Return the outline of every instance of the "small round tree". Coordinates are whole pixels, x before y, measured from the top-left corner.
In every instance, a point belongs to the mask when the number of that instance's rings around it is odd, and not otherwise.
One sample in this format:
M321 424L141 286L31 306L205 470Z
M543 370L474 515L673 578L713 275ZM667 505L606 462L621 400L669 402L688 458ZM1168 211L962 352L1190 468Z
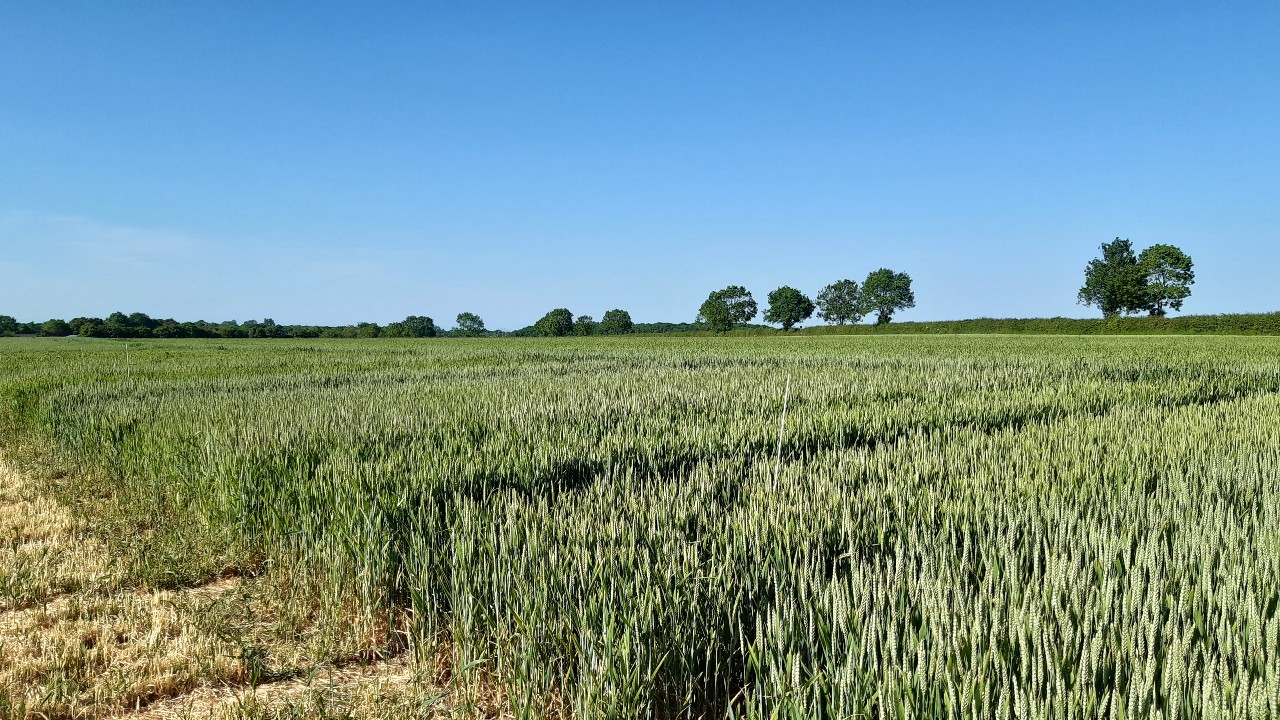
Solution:
M483 320L478 315L468 312L464 312L456 315L456 326L458 331L462 334L472 337L476 337L484 334L486 330Z
M1165 244L1156 244L1147 248L1140 253L1137 259L1138 266L1145 275L1145 293L1149 313L1153 316L1165 316L1169 310L1181 311L1183 302L1191 293L1190 287L1194 282L1195 277L1192 259L1178 247Z
M769 293L768 298L769 305L764 314L764 321L771 323L781 324L784 330L790 330L794 325L807 319L813 314L815 307L812 301L798 290L789 286L782 286Z
M896 311L915 307L915 297L911 287L911 277L904 272L895 272L886 268L881 268L871 273L864 282L861 293L861 303L864 310L877 312L876 325L888 324Z
M818 295L816 304L819 317L828 322L834 322L839 325L860 322L865 312L861 305L861 298L858 282L847 279L843 279L825 287Z
M632 332L634 326L631 316L627 311L619 309L612 309L605 313L599 326L599 332L603 334L624 334Z

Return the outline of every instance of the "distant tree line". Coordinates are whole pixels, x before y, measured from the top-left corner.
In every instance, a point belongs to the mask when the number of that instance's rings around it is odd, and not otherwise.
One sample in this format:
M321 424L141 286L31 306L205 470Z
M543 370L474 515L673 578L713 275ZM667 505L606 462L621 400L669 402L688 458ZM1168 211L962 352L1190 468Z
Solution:
M1208 315L1152 316L1146 315L1085 318L982 318L942 321L895 322L889 325L813 326L797 331L802 334L820 335L835 334L869 335L944 334L1019 334L1042 335L1231 335L1280 336L1280 312L1263 313ZM750 330L735 329L735 333L750 334Z
M916 306L911 277L907 273L881 268L869 274L860 287L856 281L844 279L828 285L818 293L816 302L797 289L784 285L769 293L763 318L766 322L779 325L787 331L811 317L816 312L825 321L839 325L858 322L867 315L875 312L877 325L888 324L896 312ZM733 285L710 293L698 310L697 322L714 331L721 332L744 326L758 314L758 306L752 294L743 286Z
M503 335L507 333L486 331L482 318L472 313L462 313L457 316L457 326L451 330L442 330L428 316L408 316L403 320L385 325L369 322L340 326L282 325L269 318L239 322L232 320L216 323L204 321L181 322L171 319L157 319L140 312L128 314L116 312L106 318L78 317L71 320L52 319L39 323L19 322L10 316L0 315L0 336L25 335L60 337L73 335L103 338L391 338L476 337Z
M614 309L606 311L598 323L592 316L585 315L574 316L568 308L557 308L548 312L533 325L510 333L513 337L549 337L607 335L620 335L634 333L635 326L629 312L621 309Z
M113 313L106 318L78 317L70 320L52 319L39 323L22 323L9 316L0 315L0 335L82 336L112 338L379 338L585 336L707 331L724 332L737 328L767 328L750 322L761 313L753 294L743 286L733 285L711 292L699 307L694 323L634 323L626 309L608 309L599 321L589 315L575 315L565 307L550 310L533 325L511 332L487 330L480 316L466 311L457 315L454 329L444 331L428 316L411 316L384 326L369 322L340 326L281 325L268 318L261 321L187 322L152 318L144 313ZM1076 297L1081 304L1097 306L1107 319L1144 312L1156 318L1181 309L1195 279L1191 257L1175 246L1158 243L1136 254L1130 240L1118 238L1101 246L1102 257L1090 261L1085 271L1085 283ZM888 325L897 313L916 306L910 275L882 267L868 274L861 284L851 279L841 279L821 289L814 300L796 288L784 285L769 293L762 320L790 331L816 314L826 323L838 326L853 324L874 313L876 326Z

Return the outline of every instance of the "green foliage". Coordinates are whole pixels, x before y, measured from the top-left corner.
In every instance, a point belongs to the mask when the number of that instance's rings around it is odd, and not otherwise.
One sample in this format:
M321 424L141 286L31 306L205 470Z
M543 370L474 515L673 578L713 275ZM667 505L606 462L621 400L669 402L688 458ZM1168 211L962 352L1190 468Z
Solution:
M159 321L152 318L145 313L139 312L135 312L128 315L124 322L128 326L142 330L152 330L159 325ZM113 313L112 318L123 315L120 313Z
M1085 283L1078 293L1078 303L1098 307L1107 319L1123 314L1142 312L1148 307L1145 276L1129 240L1117 237L1112 242L1101 245L1103 256L1090 261L1085 272Z
M634 324L628 311L619 309L613 309L605 312L599 327L600 334L614 335L631 333L634 328Z
M576 318L573 324L573 334L579 336L587 336L597 334L599 324L589 315L581 315Z
M388 325L379 335L383 337L428 338L437 336L438 329L432 318L423 316L408 316L405 320Z
M565 336L573 333L574 318L571 312L564 308L559 308L546 313L533 327L537 335L545 337Z
M1266 314L1244 314L1168 317L1119 317L1107 319L1047 318L1006 319L986 318L951 321L895 323L883 326L871 325L808 328L798 331L807 334L908 334L1117 335L1280 335L1280 313Z
M262 321L249 320L242 324L241 329L246 333L247 337L260 339L280 337L283 333L283 329L278 326L272 318L266 318ZM352 331L351 337L376 338L380 331L379 326L373 323L359 323Z
M873 311L877 313L876 325L887 325L897 311L908 309L915 306L915 297L911 287L911 278L906 272L895 272L885 267L869 273L863 284L860 294L860 303L864 314Z
M795 325L811 317L815 308L813 302L805 295L798 290L789 286L782 286L769 293L768 298L769 305L764 314L763 319L767 322L783 325L783 330L789 330Z
M425 316L408 316L403 322L404 326L408 329L413 337L425 338L426 337L434 337L438 334L438 329L432 318Z
M1101 246L1103 257L1092 260L1086 268L1085 284L1078 293L1079 304L1097 306L1103 313L1104 318L1115 318L1122 314L1148 312L1153 316L1165 316L1170 309L1180 310L1184 301L1190 294L1190 286L1195 282L1192 259L1175 246L1163 244L1154 245L1142 251L1141 255L1135 256L1131 241L1118 238Z
M713 331L718 332L725 332L733 328L733 318L728 304L724 301L715 297L713 293L700 307L697 319L698 323L703 323Z
M859 322L865 314L863 307L859 286L857 282L849 279L842 279L824 288L819 294L816 303L819 317L829 323L833 322L839 325Z
M60 319L50 319L40 325L38 335L48 337L64 337L72 334L71 326L65 321Z
M1181 310L1183 302L1190 294L1190 286L1195 282L1192 259L1180 249L1174 246L1165 244L1155 244L1142 251L1137 260L1138 265L1144 277L1146 308L1152 316L1165 316L1168 310Z
M468 312L462 312L457 315L456 320L456 326L458 331L465 336L474 337L478 337L484 335L486 330L483 320L478 315Z
M168 339L191 338L244 338L261 339L284 338L384 338L431 337L439 335L439 329L430 317L412 316L383 328L376 324L367 322L349 326L280 325L270 318L260 320L248 320L242 323L232 320L215 323L203 321L181 322L171 319L154 319L143 313L125 314L117 311L105 319L93 317L77 317L66 323L70 333L85 337L112 338L155 338ZM15 330L33 334L40 332L42 324L14 322Z
M0 337L16 335L18 331L18 323L14 317L5 315L0 315Z
M659 322L655 323L634 323L632 332L639 334L681 334L706 332L707 328L704 324L697 322L676 323Z
M757 304L750 292L741 286L729 286L723 289L711 292L700 308L697 321L706 324L714 331L721 332L729 330L736 324L746 323L755 317L758 311Z

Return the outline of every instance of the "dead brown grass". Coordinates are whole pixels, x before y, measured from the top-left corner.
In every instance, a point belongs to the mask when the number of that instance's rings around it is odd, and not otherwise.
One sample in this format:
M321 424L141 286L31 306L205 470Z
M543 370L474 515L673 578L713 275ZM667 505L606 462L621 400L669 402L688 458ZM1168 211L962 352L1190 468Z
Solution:
M114 572L113 563L102 542L88 535L73 516L57 503L36 493L27 478L0 456L0 611L18 609L44 603L60 594L80 590L110 590L118 574Z
M384 709L388 703L403 703L415 694L411 691L422 683L415 677L406 658L402 657L370 666L318 669L303 677L255 686L204 686L190 693L157 702L143 710L121 715L136 720L177 720L183 718L227 718L253 714L264 715L311 706L317 709L327 708L331 711L341 708L346 714L358 709L375 710Z
M55 501L41 494L25 475L0 457L0 571L0 709L8 716L88 717L109 709L186 691L208 678L235 680L244 673L221 639L189 618L192 605L227 592L228 582L181 593L122 590L120 568L103 543L85 531L80 520Z
M0 718L175 717L350 717L502 717L505 703L498 691L439 691L440 681L450 679L447 647L431 662L412 663L399 638L403 618L365 619L352 606L318 604L286 577L225 578L191 589L155 590L125 587L123 566L71 511L38 491L38 484L0 456Z

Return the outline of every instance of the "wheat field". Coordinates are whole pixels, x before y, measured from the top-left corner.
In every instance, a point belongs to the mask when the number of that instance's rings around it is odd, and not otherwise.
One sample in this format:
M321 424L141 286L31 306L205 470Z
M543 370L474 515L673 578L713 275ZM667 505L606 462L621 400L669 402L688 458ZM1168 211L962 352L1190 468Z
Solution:
M68 340L0 339L0 446L42 448L30 458L74 471L44 474L41 485L114 561L112 586L174 592L234 576L267 588L273 621L307 643L257 642L256 668L296 667L301 657L449 665L434 681L451 685L472 714L538 718L1276 718L1280 706L1280 339L1221 337L795 337L374 341L131 341ZM0 609L29 607L63 591L26 560L0 571ZM38 677L0 678L0 705L39 711ZM240 652L232 675L192 674L186 684L252 681L243 647L224 638L207 652Z

